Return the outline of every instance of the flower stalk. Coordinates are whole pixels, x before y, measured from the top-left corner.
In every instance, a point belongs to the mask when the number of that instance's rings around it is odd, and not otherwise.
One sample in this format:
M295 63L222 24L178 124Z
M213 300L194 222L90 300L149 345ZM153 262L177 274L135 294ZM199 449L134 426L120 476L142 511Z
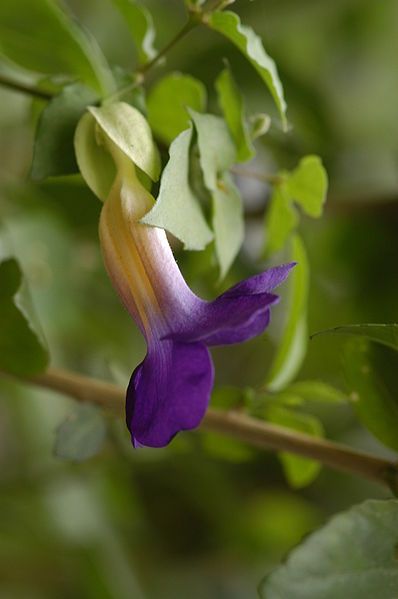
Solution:
M259 420L240 412L209 409L201 425L201 429L219 433L261 449L279 451L288 451L295 454L317 460L326 466L336 470L368 479L391 489L394 494L398 489L398 464L394 461L377 457L328 440L319 439ZM124 389L115 384L95 379L66 370L51 368L44 373L28 379L19 379L23 382L71 396L78 401L92 403L118 416L123 413L125 393ZM2 376L10 376L5 373L1 373Z

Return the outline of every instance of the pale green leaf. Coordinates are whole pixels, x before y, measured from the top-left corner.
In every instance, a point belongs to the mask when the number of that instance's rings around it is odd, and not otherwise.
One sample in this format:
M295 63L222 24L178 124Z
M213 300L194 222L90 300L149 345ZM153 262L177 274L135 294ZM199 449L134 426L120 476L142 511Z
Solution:
M177 237L184 244L184 248L190 250L201 250L212 240L213 235L204 217L198 202L189 185L189 152L192 133L191 128L180 133L170 146L170 158L162 174L159 195L153 209L141 220L146 224L160 227L165 229Z
M0 370L21 376L30 376L45 370L49 359L49 355L35 317L29 294L18 263L15 259L10 257L3 259L0 255Z
M229 269L241 246L244 238L244 223L242 201L238 190L234 183L230 174L226 171L218 182L217 188L212 192L213 208L213 214L212 221L215 238L215 246L217 258L220 266L220 278L223 278Z
M315 218L321 216L326 197L327 185L327 177L326 172L318 156L305 156L293 172L283 171L278 174L280 180L275 184L265 222L266 230L266 249L269 254L281 250L292 232L297 226L299 222L298 214L293 202L301 206L304 212L308 215Z
M188 107L198 112L202 112L205 108L206 104L206 89L202 82L188 75L176 72L163 77L150 91L148 95L147 102L148 120L153 130L155 135L168 144L181 132L188 127L190 119L187 109Z
M381 345L374 344L366 339L353 338L344 347L343 358L344 369L348 386L349 396L358 417L362 424L376 436L384 444L398 451L398 386L396 374L398 369L398 354L389 348Z
M263 46L261 38L249 27L242 25L237 14L230 11L216 11L209 15L208 20L208 25L229 39L246 57L257 71L267 86L271 93L279 111L284 128L287 128L286 111L286 104L284 98L283 90L276 67L275 63L271 57L267 54Z
M230 168L236 160L236 150L227 126L225 122L222 118L209 114L200 114L192 110L190 112L197 132L200 157L200 162L204 177L205 184L208 190L213 191L217 191L219 175Z
M398 502L394 500L377 501L370 500L334 517L325 526L308 537L290 553L286 560L264 579L259 590L261 599L335 599L339 598L356 599L395 599L398 591L397 534L398 526Z
M104 417L99 409L94 406L87 404L83 404L77 406L67 419L57 428L54 448L54 453L56 457L77 462L85 460L97 454L101 449L106 437L106 425Z
M271 123L271 119L268 114L262 113L257 113L249 116L249 134L251 139L254 140L266 134L269 130Z
M60 94L52 99L45 107L40 116L36 132L31 173L32 180L40 180L50 176L69 174L78 172L78 167L75 156L73 141L77 124L88 106L96 101L96 96L91 90L80 84L71 84L63 89Z
M133 39L136 45L140 62L144 63L155 57L156 51L154 46L155 34L154 26L152 16L148 9L144 6L132 0L111 0L118 9L124 18Z
M242 204L239 192L233 182L228 170L236 160L236 149L224 120L213 115L196 113L191 111L193 121L197 132L201 166L205 184L212 197L213 209L212 223L215 236L215 245L217 257L220 265L220 276L224 276L238 252L242 243L244 234L244 226Z
M285 407L273 405L267 409L267 418L271 423L319 438L323 438L324 434L322 423L314 416L294 411ZM297 456L287 452L281 452L279 455L288 482L295 488L299 488L309 485L317 476L321 468L321 464L314 460Z
M93 115L87 112L80 120L76 129L74 140L74 144L77 163L80 171L86 183L97 197L103 201L107 199L111 187L116 175L116 168L111 156L106 150L103 145L97 144L96 121Z
M279 391L289 384L295 377L301 366L305 356L308 341L307 336L307 300L309 284L309 266L306 251L300 238L297 234L292 237L291 245L290 260L298 263L289 277L288 305L286 309L286 321L278 347L266 380L266 387L272 391Z
M251 140L245 118L243 100L242 96L229 68L227 67L221 73L216 81L216 88L220 105L230 132L236 146L238 162L244 162L251 159L255 153Z
M328 334L334 334L351 335L364 337L372 341L377 342L390 347L393 349L398 350L398 324L356 324L352 325L346 325L320 331L312 335L311 338L321 335Z
M279 184L274 187L270 201L270 205L267 211L265 220L266 236L266 252L270 255L282 249L287 241L292 232L298 224L299 218L295 207L290 201L290 199L283 184Z
M0 0L0 53L26 69L53 75L67 75L73 78L77 78L103 95L114 92L114 81L108 65L99 47L94 38L80 28L76 21L69 16L59 5L55 0Z
M124 102L118 102L110 104L106 104L99 108L91 107L89 109L103 133L136 165L153 180L157 180L160 173L160 160L158 151L153 141L151 130L147 121L143 115L134 107Z
M299 164L289 175L285 183L287 192L290 198L297 202L301 206L305 213L312 217L317 218L321 216L326 198L328 183L327 174L319 157L314 155L309 155L300 160Z

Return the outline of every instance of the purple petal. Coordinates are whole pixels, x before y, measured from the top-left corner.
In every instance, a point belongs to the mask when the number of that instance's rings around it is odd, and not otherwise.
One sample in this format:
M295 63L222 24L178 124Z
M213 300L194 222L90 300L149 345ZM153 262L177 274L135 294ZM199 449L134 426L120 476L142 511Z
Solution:
M214 301L209 303L201 302L198 306L194 307L191 316L183 319L178 325L167 337L173 339L187 342L201 341L209 345L221 345L241 342L259 335L269 323L270 317L270 307L279 301L278 296L268 292L285 280L294 264L288 264L273 268L239 283L227 291Z
M285 281L291 270L296 264L295 262L290 263L271 268L259 274L253 276L240 282L231 288L220 297L240 297L243 295L253 295L265 293L268 293Z
M201 343L183 343L168 340L156 341L150 345L147 356L134 372L131 378L127 393L126 411L127 425L131 433L134 446L164 447L179 431L195 428L200 424L207 408L213 383L214 373L211 357L205 345Z

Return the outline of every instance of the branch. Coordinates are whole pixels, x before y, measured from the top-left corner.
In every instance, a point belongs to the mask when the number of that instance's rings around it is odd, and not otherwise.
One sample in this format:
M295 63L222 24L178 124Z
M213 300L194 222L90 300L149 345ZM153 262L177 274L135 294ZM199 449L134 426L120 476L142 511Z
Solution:
M23 83L3 74L0 74L0 85L14 91L20 92L47 101L53 98L54 94L52 92L44 90L36 86L31 84Z
M398 489L398 463L354 450L346 446L300 433L256 419L236 411L222 411L209 409L202 423L202 429L219 433L247 443L258 448L285 451L316 460L334 469L366 478L388 487L395 493ZM38 386L53 390L73 397L79 401L93 403L118 415L122 415L124 411L125 390L114 384L94 379L75 373L58 369L50 369L43 374L24 380Z

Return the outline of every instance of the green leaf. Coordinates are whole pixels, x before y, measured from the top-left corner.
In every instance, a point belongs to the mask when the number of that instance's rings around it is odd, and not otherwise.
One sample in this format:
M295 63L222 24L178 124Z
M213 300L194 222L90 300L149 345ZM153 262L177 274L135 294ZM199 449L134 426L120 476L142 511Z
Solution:
M1 0L0 5L0 53L26 69L53 75L66 75L77 78L103 95L114 92L114 83L112 75L104 57L97 43L87 32L82 30L74 20L53 0Z
M209 15L208 20L209 26L229 39L247 58L266 84L272 95L280 114L283 126L286 130L287 125L286 114L286 104L284 98L283 90L276 67L275 63L265 51L260 37L249 27L242 25L237 14L230 11L216 11Z
M285 183L288 196L300 205L306 214L314 218L319 218L322 214L323 208L326 198L328 183L327 174L319 157L314 155L310 155L301 159L296 169L291 172Z
M8 258L0 261L0 370L20 376L30 376L45 370L48 364L49 356L33 313L31 302L26 285L23 281L22 273L18 263L14 258Z
M220 267L220 277L221 279L226 275L242 244L244 237L244 222L242 202L239 192L233 181L231 176L227 171L220 178L216 190L212 192L213 206L213 214L212 221L215 238L215 248L217 257Z
M216 81L216 88L220 105L230 132L236 146L237 154L237 159L240 163L251 159L255 153L245 119L244 112L244 108L242 96L229 68L227 67L221 73Z
M317 380L306 380L293 383L286 388L281 396L285 393L299 398L301 402L316 402L338 404L345 403L348 401L348 397L344 393L328 384Z
M180 133L188 127L190 118L186 108L190 108L198 112L203 112L206 105L206 89L202 82L190 76L176 72L168 75L161 79L149 92L147 102L148 120L155 135L168 144Z
M220 269L221 279L225 275L237 254L243 241L244 231L243 210L240 195L228 171L236 159L236 150L224 119L208 114L201 114L191 111L192 118L197 132L201 167L203 173L205 185L211 194L213 206L213 216L212 221L215 238L215 247Z
M236 150L226 124L222 118L209 114L203 114L190 110L191 115L197 132L200 157L200 162L204 177L205 185L209 191L217 191L219 176L233 165L236 160Z
M83 461L97 454L101 449L106 437L106 425L104 417L99 409L94 406L87 404L80 404L75 409L63 423L57 428L54 448L54 454L59 458L78 462Z
M154 46L155 32L152 16L148 9L133 0L112 0L113 3L121 13L136 45L140 62L144 63L152 59L156 54L156 50Z
M354 325L349 325L336 327L317 332L310 337L313 338L319 335L330 334L338 334L359 336L364 337L370 340L387 346L398 351L398 324L356 324Z
M142 219L143 223L165 229L177 237L184 244L184 248L190 250L201 250L212 240L213 234L206 222L198 202L189 185L189 154L192 135L192 127L180 133L170 146L170 158L162 174L159 195L153 209Z
M64 88L60 94L50 101L41 113L36 132L31 173L32 180L40 180L50 176L54 176L78 172L73 143L76 127L87 106L96 101L96 96L91 90L79 84L72 84Z
M153 141L151 130L145 117L134 107L124 102L117 102L110 104L105 104L99 108L93 107L89 108L90 112L94 117L100 130L136 165L154 181L158 179L160 172L160 160L158 151Z
M267 212L265 221L266 233L266 253L270 255L282 249L286 243L292 232L298 224L299 220L296 208L292 204L288 195L286 189L283 185L276 185L273 190L272 196L270 200L270 206Z
M289 278L289 298L286 310L287 318L281 338L266 381L267 388L272 391L279 391L289 384L295 377L301 366L305 356L307 345L307 302L309 283L309 266L305 248L299 236L295 234L292 239L290 260L298 263Z
M311 415L293 411L293 410L274 405L267 408L267 418L271 423L319 438L324 438L323 426L319 419ZM322 465L317 461L294 455L287 452L280 452L279 456L287 479L291 486L295 488L301 488L311 483L318 475Z
M314 218L321 216L326 197L327 185L327 174L318 156L306 156L300 161L298 166L291 172L283 171L278 174L280 181L275 184L265 222L266 230L266 247L267 253L271 254L282 249L294 229L298 226L299 220L298 214L293 202L299 204L305 213Z
M96 121L93 115L88 112L86 112L79 122L75 132L74 143L76 158L79 169L86 183L97 197L104 202L107 198L116 175L116 168L111 156L103 146L97 143Z
M358 339L354 338L347 343L343 351L344 369L349 390L349 395L359 419L364 426L386 445L398 451L398 387L396 375L398 367L398 355L390 348L375 344L365 339Z
M254 458L255 452L245 444L236 440L225 437L222 437L218 434L207 432L201 434L203 449L211 455L212 459L218 459L237 464L244 463Z
M290 553L286 561L267 576L261 584L259 589L260 597L267 599L335 599L339 598L360 599L392 599L397 595L398 583L397 542L398 518L398 502L394 500L380 501L370 500L332 518L328 524L308 537Z
M249 134L251 139L254 140L262 136L267 133L270 127L271 123L271 119L268 114L262 113L257 113L249 116Z

